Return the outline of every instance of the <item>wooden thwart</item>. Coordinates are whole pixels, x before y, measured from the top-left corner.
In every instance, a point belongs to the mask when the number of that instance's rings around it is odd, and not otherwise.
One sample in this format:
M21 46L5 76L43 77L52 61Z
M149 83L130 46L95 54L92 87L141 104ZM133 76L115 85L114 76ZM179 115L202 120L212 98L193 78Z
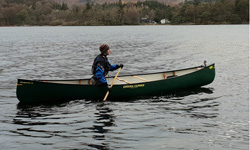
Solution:
M163 73L163 78L166 79L167 78L166 73Z
M147 82L151 82L150 81L137 76L131 76L133 77Z
M132 84L131 83L123 79L121 79L117 77L117 80L124 82L128 84Z
M92 80L90 78L88 81L89 86L90 85L92 85Z

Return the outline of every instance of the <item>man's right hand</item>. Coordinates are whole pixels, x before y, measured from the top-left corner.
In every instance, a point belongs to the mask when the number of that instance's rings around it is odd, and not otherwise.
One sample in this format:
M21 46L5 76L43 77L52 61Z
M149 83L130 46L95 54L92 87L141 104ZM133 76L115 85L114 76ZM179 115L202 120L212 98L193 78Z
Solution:
M111 91L112 87L109 85L107 85L107 88L109 92Z
M107 87L107 89L110 93L111 89L111 86L106 83L104 83L100 85L103 86Z

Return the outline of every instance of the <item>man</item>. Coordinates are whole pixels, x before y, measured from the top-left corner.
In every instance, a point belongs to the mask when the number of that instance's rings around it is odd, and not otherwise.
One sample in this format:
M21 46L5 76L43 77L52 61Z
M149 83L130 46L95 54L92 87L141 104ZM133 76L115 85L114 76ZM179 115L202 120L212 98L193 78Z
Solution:
M92 73L93 75L91 79L92 80L92 84L96 85L107 86L108 86L105 76L107 75L109 71L113 71L121 67L122 68L123 68L123 64L117 65L111 65L107 57L110 53L111 51L108 45L106 44L102 44L99 49L101 53L95 58L92 67Z

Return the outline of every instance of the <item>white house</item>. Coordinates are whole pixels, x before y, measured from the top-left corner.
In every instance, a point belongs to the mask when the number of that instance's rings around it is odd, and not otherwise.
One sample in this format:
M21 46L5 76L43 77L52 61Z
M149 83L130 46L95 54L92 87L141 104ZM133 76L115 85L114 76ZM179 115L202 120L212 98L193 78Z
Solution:
M170 24L170 21L167 19L163 19L159 22L161 22L161 24Z

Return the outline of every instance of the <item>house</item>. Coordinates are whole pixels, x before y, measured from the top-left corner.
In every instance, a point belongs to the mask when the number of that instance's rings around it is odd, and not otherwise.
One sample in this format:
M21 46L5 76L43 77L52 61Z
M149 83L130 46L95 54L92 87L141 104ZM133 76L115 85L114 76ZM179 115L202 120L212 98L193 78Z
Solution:
M141 18L141 23L148 24L156 24L156 22L148 19L149 18Z
M170 21L167 19L163 19L159 22L161 22L161 24L170 24Z
M141 23L149 23L149 19L147 18L141 18Z

